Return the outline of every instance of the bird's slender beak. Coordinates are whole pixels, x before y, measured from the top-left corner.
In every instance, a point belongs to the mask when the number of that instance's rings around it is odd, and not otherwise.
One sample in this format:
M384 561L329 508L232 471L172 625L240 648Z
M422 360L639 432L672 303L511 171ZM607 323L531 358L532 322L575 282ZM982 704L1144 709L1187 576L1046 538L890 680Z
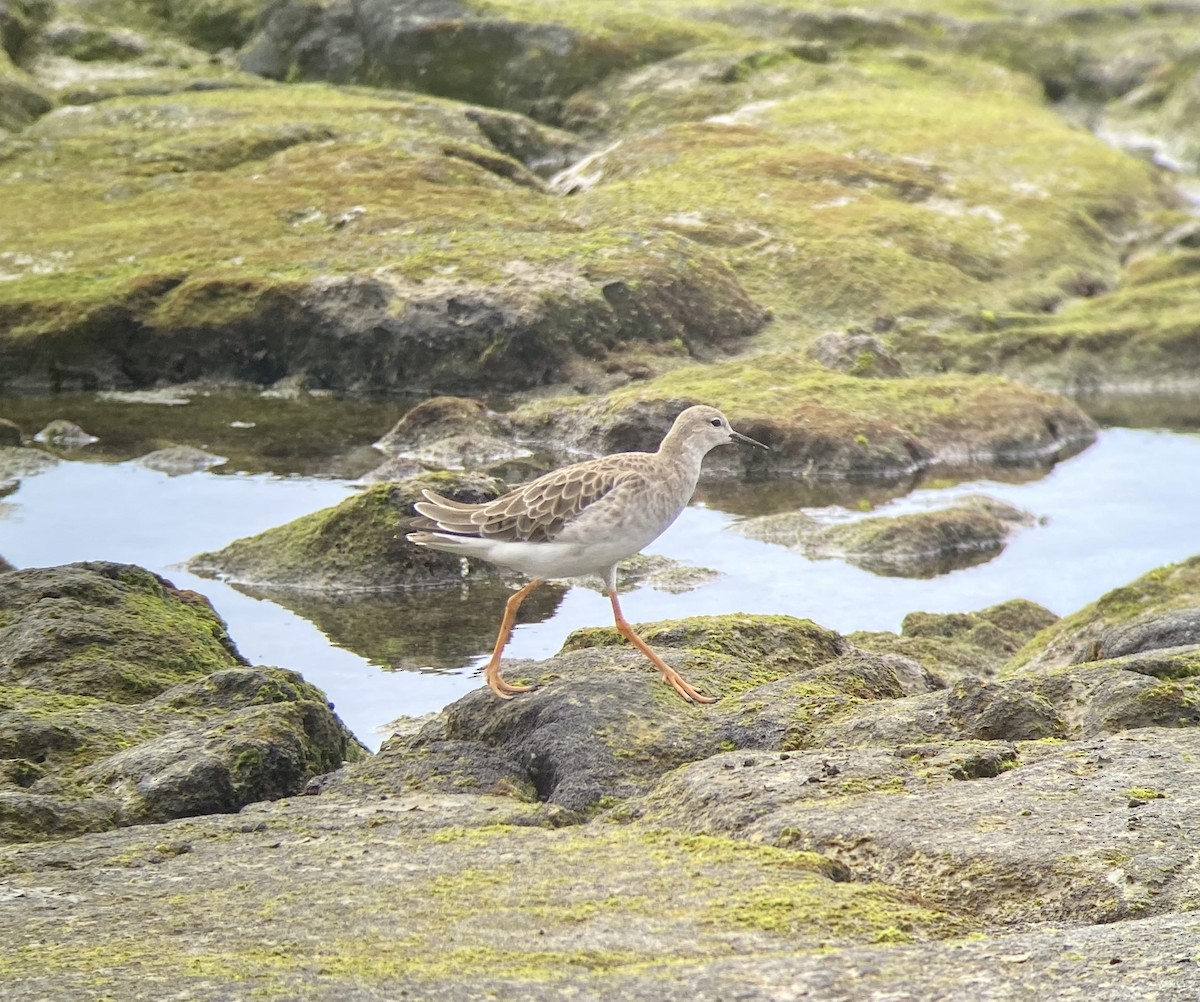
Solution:
M762 449L766 451L770 451L768 446L736 431L730 429L730 435L735 441Z

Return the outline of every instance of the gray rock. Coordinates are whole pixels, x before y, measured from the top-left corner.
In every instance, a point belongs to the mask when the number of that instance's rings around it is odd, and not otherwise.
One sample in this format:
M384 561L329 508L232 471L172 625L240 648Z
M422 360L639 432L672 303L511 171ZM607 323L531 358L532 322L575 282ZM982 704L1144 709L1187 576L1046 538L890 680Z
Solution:
M1165 730L1146 728L1091 742L1056 744L1024 743L996 776L963 783L961 774L945 769L944 748L929 745L916 749L817 750L795 755L729 753L690 765L665 778L636 808L663 824L698 833L719 834L829 854L849 867L856 880L876 880L917 891L928 901L952 906L986 921L1106 922L1173 911L1200 890L1189 834L1200 824L1200 729Z
M904 375L903 366L883 345L879 339L868 333L853 330L828 332L814 340L808 349L809 356L826 367L858 376L875 378L882 377L898 377Z
M329 771L364 752L334 714L323 694L289 670L246 666L207 601L141 569L127 565L94 563L11 571L0 578L0 840L24 841L215 811L235 811L249 802L299 793L314 775Z
M175 445L153 451L135 460L138 464L152 470L174 476L203 471L222 465L228 461L226 457L219 456L195 447Z
M468 398L440 396L428 399L410 410L374 446L386 454L414 460L428 467L449 470L479 470L512 460L530 456L531 452L513 440L510 423L501 415L489 410L481 401Z
M604 79L612 71L636 65L641 57L638 48L613 45L611 40L558 23L523 21L492 13L485 16L454 0L367 0L357 3L338 0L321 9L294 2L274 6L265 16L260 33L239 53L239 64L248 71L283 80L290 69L294 77L398 87L549 118L558 104L575 90Z
M549 177L566 168L583 154L584 147L577 135L541 124L523 115L480 106L466 110L465 114L497 150L512 157L542 177Z
M62 450L76 450L99 440L96 436L91 435L74 423L63 419L58 419L51 422L34 436L34 440Z

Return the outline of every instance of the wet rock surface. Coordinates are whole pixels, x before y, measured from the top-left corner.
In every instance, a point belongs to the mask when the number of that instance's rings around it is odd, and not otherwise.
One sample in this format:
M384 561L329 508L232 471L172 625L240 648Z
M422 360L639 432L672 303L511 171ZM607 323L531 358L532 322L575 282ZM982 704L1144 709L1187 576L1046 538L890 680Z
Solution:
M921 578L983 563L999 555L1012 533L1037 521L1031 514L1006 503L984 496L967 496L942 509L891 516L878 516L824 526L802 512L786 512L744 520L734 526L734 531L753 539L799 548L811 559L839 557L876 574Z

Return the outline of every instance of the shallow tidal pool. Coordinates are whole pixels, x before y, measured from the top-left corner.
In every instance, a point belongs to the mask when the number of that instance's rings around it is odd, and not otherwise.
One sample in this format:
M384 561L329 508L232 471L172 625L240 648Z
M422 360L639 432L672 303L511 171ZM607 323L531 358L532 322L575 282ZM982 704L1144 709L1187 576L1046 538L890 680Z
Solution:
M918 489L901 497L843 490L832 505L830 489L788 484L706 491L647 552L714 569L720 577L690 593L672 594L641 587L622 596L631 622L730 612L779 613L805 617L838 631L897 630L908 611L968 611L1022 596L1065 615L1152 568L1200 553L1200 435L1190 430L1114 427L1103 430L1096 444L1037 478L1014 482L978 480ZM102 414L90 413L86 427L102 441L23 481L16 491L0 500L0 554L19 567L104 559L140 564L208 597L227 623L240 650L251 662L293 667L327 692L348 725L370 746L376 747L389 720L438 709L481 683L475 672L485 659L502 611L504 591L494 586L414 595L400 593L333 600L317 595L259 597L183 570L187 558L342 500L357 488L347 478L370 467L368 442L385 431L401 407L353 410L353 427L337 435L326 414L310 416L326 438L311 457L272 460L250 447L217 470L172 477L145 468L127 457L161 444L162 433L187 409L139 406L133 408L161 434L154 442L127 440L114 451ZM744 513L802 507L824 519L892 514L936 507L969 493L985 493L1031 511L1040 523L1018 531L1000 555L986 563L925 580L877 576L836 559L812 561L784 547L749 540L728 529ZM612 623L608 601L596 590L548 587L531 599L506 653L511 658L543 658L556 652L571 629ZM178 428L169 438L182 444L209 445L214 433ZM212 403L212 421L226 428L239 409ZM38 415L3 409L29 430ZM249 432L259 421L239 420L238 427ZM1183 419L1175 428L1191 429L1196 422Z

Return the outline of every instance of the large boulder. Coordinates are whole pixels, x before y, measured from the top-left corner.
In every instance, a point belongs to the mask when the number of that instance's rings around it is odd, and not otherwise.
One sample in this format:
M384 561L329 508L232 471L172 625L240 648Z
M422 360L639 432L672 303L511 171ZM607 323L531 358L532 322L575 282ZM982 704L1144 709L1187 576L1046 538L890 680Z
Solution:
M336 716L324 695L291 670L246 665L208 601L135 566L106 563L84 563L52 568L32 568L0 574L0 840L27 840L219 811L232 812L251 802L298 793L312 778L364 753Z

